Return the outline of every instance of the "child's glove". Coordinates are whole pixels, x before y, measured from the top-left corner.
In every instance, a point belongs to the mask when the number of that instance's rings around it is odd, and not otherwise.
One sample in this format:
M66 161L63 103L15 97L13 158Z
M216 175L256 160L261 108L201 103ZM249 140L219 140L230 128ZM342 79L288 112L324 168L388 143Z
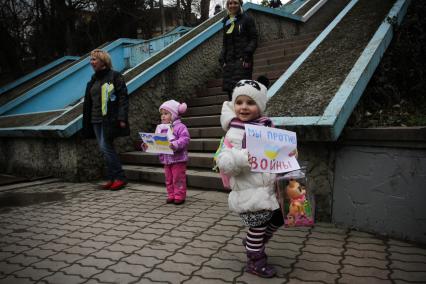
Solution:
M296 160L298 157L298 152L297 148L295 149L289 153L289 157L295 156Z
M141 150L145 152L146 151L148 147L146 143L142 142L141 145Z

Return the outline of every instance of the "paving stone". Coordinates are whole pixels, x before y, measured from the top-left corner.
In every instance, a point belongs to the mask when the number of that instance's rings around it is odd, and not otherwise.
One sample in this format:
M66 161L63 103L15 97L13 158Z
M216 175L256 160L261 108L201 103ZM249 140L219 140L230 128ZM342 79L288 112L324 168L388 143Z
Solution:
M404 246L390 245L389 250L390 252L395 253L407 254L407 255L411 254L416 255L426 256L426 249L424 248L417 247L411 246L412 247Z
M188 276L192 274L195 271L199 269L199 266L197 266L187 263L180 263L168 260L164 261L166 262L161 263L156 266L156 270L158 268L164 271L173 272L177 272Z
M314 261L318 261L327 262L333 264L339 264L339 262L342 258L343 257L329 254L328 255L322 254L318 254L307 252L303 252L302 254L298 256L298 259L303 260Z
M426 283L426 272L424 268L423 267L423 271L416 272L412 271L393 270L393 272L390 277L394 280L400 280L410 282L422 283Z
M52 272L46 269L38 269L31 267L27 267L23 269L12 273L15 277L29 278L32 280L36 281L47 276L52 274Z
M99 242L106 242L111 243L116 242L122 239L122 237L116 236L111 236L102 234L91 238L92 241Z
M279 265L283 267L290 268L292 264L293 264L296 262L296 258L292 258L281 256L272 256L268 255L268 263L274 265Z
M133 246L139 248L140 248L150 243L146 240L139 240L133 239L129 237L127 237L117 241L117 244L120 244L126 246Z
M337 281L337 283L354 284L389 284L394 283L390 280L384 280L372 277L368 277L364 276L360 277L355 276L346 274L343 274L341 278Z
M214 269L218 268L219 269L229 269L235 272L239 272L245 264L243 264L239 261L235 260L229 260L221 259L214 257L203 264L203 266L206 266L211 268ZM271 258L267 259L270 260L270 259Z
M146 256L142 256L137 254L133 254L121 259L121 261L127 262L127 263L139 265L143 265L146 267L151 268L158 264L162 262L164 260L154 257Z
M391 252L391 254L389 258L392 260L404 261L409 262L416 262L425 263L426 265L426 255L412 254L404 254L395 252Z
M177 253L168 258L168 260L171 260L175 262L182 263L187 263L195 265L199 265L199 264L204 262L209 259L208 258L198 255L189 255L178 252Z
M91 248L100 249L105 247L109 245L109 243L107 242L99 242L91 240L87 240L87 241L82 242L77 245L84 248Z
M83 266L89 266L95 267L100 269L104 269L109 266L115 263L116 263L116 261L111 259L103 258L97 258L93 256L89 256L85 258L77 261L76 263L80 264Z
M310 238L309 236L309 238L305 243L306 246L311 246L311 245L320 247L325 248L338 249L338 250L342 249L345 242L341 241L331 240L332 239L326 240L322 239L318 239Z
M31 248L33 248L41 245L45 243L44 241L39 240L35 240L28 238L30 239L25 239L19 242L20 245L27 246Z
M199 276L194 276L189 279L181 283L188 284L200 284L198 283L207 284L219 284L234 283L231 281L226 281L215 279L209 279L203 278Z
M51 242L49 242L39 246L38 248L46 250L51 250L57 252L59 252L69 248L73 246L61 243Z
M13 264L19 264L23 266L27 266L31 264L40 260L38 257L30 256L26 256L22 254L21 254L14 256L7 259L7 262Z
M77 254L68 253L64 252L60 252L53 255L52 255L48 257L50 260L57 261L63 261L68 263L72 263L76 261L84 258L85 256Z
M163 282L170 281L172 278L174 283L181 283L189 277L182 274L175 272L171 272L163 271L159 269L157 269L144 275L144 277L145 277L155 282Z
M73 284L77 284L82 283L86 281L87 280L80 277L81 276L73 275L69 275L65 274L62 272L57 272L52 275L49 276L44 279L47 283Z
M108 269L118 273L125 273L130 274L133 276L138 277L141 275L146 273L152 269L151 267L147 267L141 264L130 264L124 261L120 261L120 262L108 267Z
M349 264L358 267L374 267L380 269L387 269L387 265L390 263L385 259L381 260L370 258L360 258L349 256L345 256L345 257L342 262L345 266L345 264Z
M207 241L195 240L190 243L191 247L198 248L210 248L215 250L223 246L223 243L221 243L213 241Z
M330 274L338 274L338 271L340 267L340 265L336 264L332 264L327 262L313 261L303 260L299 260L295 263L294 268L299 268L310 271L315 271L326 272Z
M271 241L266 245L267 249L273 252L276 251L279 253L300 253L301 248L303 248L303 245L301 244L287 243L282 243Z
M235 283L239 283L244 284L248 283L252 284L280 284L285 283L286 279L282 277L266 278L261 278L255 275L245 272L243 272L241 276L237 277ZM230 282L234 283L231 278Z
M111 251L116 252L121 252L127 254L132 253L138 250L139 248L138 246L128 245L124 245L115 243L107 247L106 248Z
M93 256L97 258L103 258L115 260L115 259L119 259L125 256L126 254L122 252L114 251L114 252L107 249L103 249L90 254Z
M327 233L314 231L309 235L309 239L313 239L328 240L332 240L337 241L344 242L347 236L346 235L334 234L329 234Z
M153 240L155 241L152 241L146 246L157 250L159 249L167 251L172 253L179 249L181 246L177 244L165 243L159 241Z
M383 252L386 250L386 246L377 244L361 243L350 242L348 241L346 245L347 249L351 249L370 251Z
M193 247L189 244L184 248L180 250L179 251L179 252L190 255L192 254L196 255L200 255L208 258L209 257L216 253L217 251L216 249L204 248L195 248Z
M414 272L421 272L426 271L426 263L418 262L409 262L396 260L392 260L390 267L392 269L396 269L409 272L411 271Z
M218 279L226 281L231 281L242 273L239 271L237 272L226 269L219 269L217 268L213 269L209 267L204 266L199 270L194 273L194 274L205 278L212 279Z
M92 266L84 266L80 264L73 264L73 265L62 268L60 271L68 275L77 275L85 279L87 279L96 274L100 273L102 271Z
M307 252L321 254L331 254L337 256L341 255L342 251L343 253L343 248L340 249L332 247L321 247L314 245L306 245L306 246L302 248L302 253Z
M84 256L88 255L98 250L99 249L88 247L83 247L78 245L76 246L70 247L63 250L62 252L72 254L78 254Z
M41 258L45 258L53 255L57 253L58 252L49 249L31 248L33 249L24 252L24 255L29 256L33 256Z
M1 251L4 252L8 252L19 253L30 250L32 248L28 246L24 246L15 244L11 244L0 248Z
M105 271L101 273L94 276L93 278L102 282L113 283L121 283L119 284L131 283L137 280L138 280L138 278L126 273L119 273L109 270L105 270Z
M10 276L5 277L7 278L0 279L0 284L30 284L35 283L35 281L28 278L19 278L12 275Z
M9 258L15 255L15 253L13 252L6 252L0 251L0 261L4 260L5 259Z
M48 259L44 259L32 264L31 266L37 269L46 269L53 272L53 271L57 271L64 267L69 266L69 263L67 263L63 261L55 261Z
M166 243L171 243L179 245L183 245L187 243L188 241L188 239L179 237L175 237L168 235L167 235L159 237L157 235L156 241L160 241Z
M138 255L145 256L150 256L155 257L160 259L164 259L173 254L169 252L170 251L159 249L153 249L149 247L144 247L144 248L134 252L138 254Z
M348 242L361 244L365 245L372 244L376 244L380 246L384 246L385 244L385 242L381 239L380 239L373 237L349 237L347 240Z
M380 252L376 251L360 250L353 248L348 248L345 252L345 256L351 256L359 258L371 258L381 260L385 260L387 256L387 252L384 251Z
M54 243L58 243L72 246L73 245L77 244L82 242L82 239L76 238L65 237L61 237L54 240Z
M5 262L6 261L1 261L0 264L1 272L6 275L7 274L9 274L15 271L24 269L24 266L22 266L18 264L14 264Z
M294 277L302 281L321 281L327 283L332 283L338 278L338 274L335 274L329 273L325 271L311 271L299 268L295 268L289 275L290 280Z
M388 279L388 277L389 271L385 269L380 269L372 267L364 267L354 266L346 263L341 271L342 274L349 274L354 276L363 277L373 277L384 280Z

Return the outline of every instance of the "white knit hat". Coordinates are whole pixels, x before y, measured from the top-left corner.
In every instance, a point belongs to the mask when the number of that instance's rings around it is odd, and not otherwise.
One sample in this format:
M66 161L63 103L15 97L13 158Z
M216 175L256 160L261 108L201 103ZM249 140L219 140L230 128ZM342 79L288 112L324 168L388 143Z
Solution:
M232 101L233 105L238 96L244 95L249 97L254 100L259 108L260 112L263 113L266 107L267 100L267 88L262 84L257 81L253 80L240 80L236 85L233 91L232 97Z

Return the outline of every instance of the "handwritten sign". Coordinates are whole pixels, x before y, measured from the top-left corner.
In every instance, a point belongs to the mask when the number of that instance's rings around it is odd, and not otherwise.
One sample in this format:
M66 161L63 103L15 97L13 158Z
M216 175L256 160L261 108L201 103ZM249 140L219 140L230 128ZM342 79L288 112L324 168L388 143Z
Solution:
M247 124L245 125L246 139L246 144L250 157L251 170L255 172L282 173L300 169L298 162L294 156L289 156L290 153L297 149L297 140L296 133L280 129Z
M147 145L146 152L152 153L163 154L173 154L172 148L171 150L170 147L170 143L167 138L167 133L149 133L139 132L139 134L144 143Z

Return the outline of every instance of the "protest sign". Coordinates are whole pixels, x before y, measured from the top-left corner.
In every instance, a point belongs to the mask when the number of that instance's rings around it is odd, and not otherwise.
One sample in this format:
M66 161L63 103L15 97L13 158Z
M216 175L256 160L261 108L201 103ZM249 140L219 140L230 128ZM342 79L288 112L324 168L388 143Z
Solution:
M282 173L300 169L300 167L294 155L290 157L289 154L297 148L297 140L296 133L280 129L255 125L245 124L246 140L246 147L250 156L249 160L252 172Z
M139 132L140 137L147 146L146 150L145 151L150 153L165 154L173 154L172 148L171 150L170 147L170 143L167 138L167 133L149 133Z

